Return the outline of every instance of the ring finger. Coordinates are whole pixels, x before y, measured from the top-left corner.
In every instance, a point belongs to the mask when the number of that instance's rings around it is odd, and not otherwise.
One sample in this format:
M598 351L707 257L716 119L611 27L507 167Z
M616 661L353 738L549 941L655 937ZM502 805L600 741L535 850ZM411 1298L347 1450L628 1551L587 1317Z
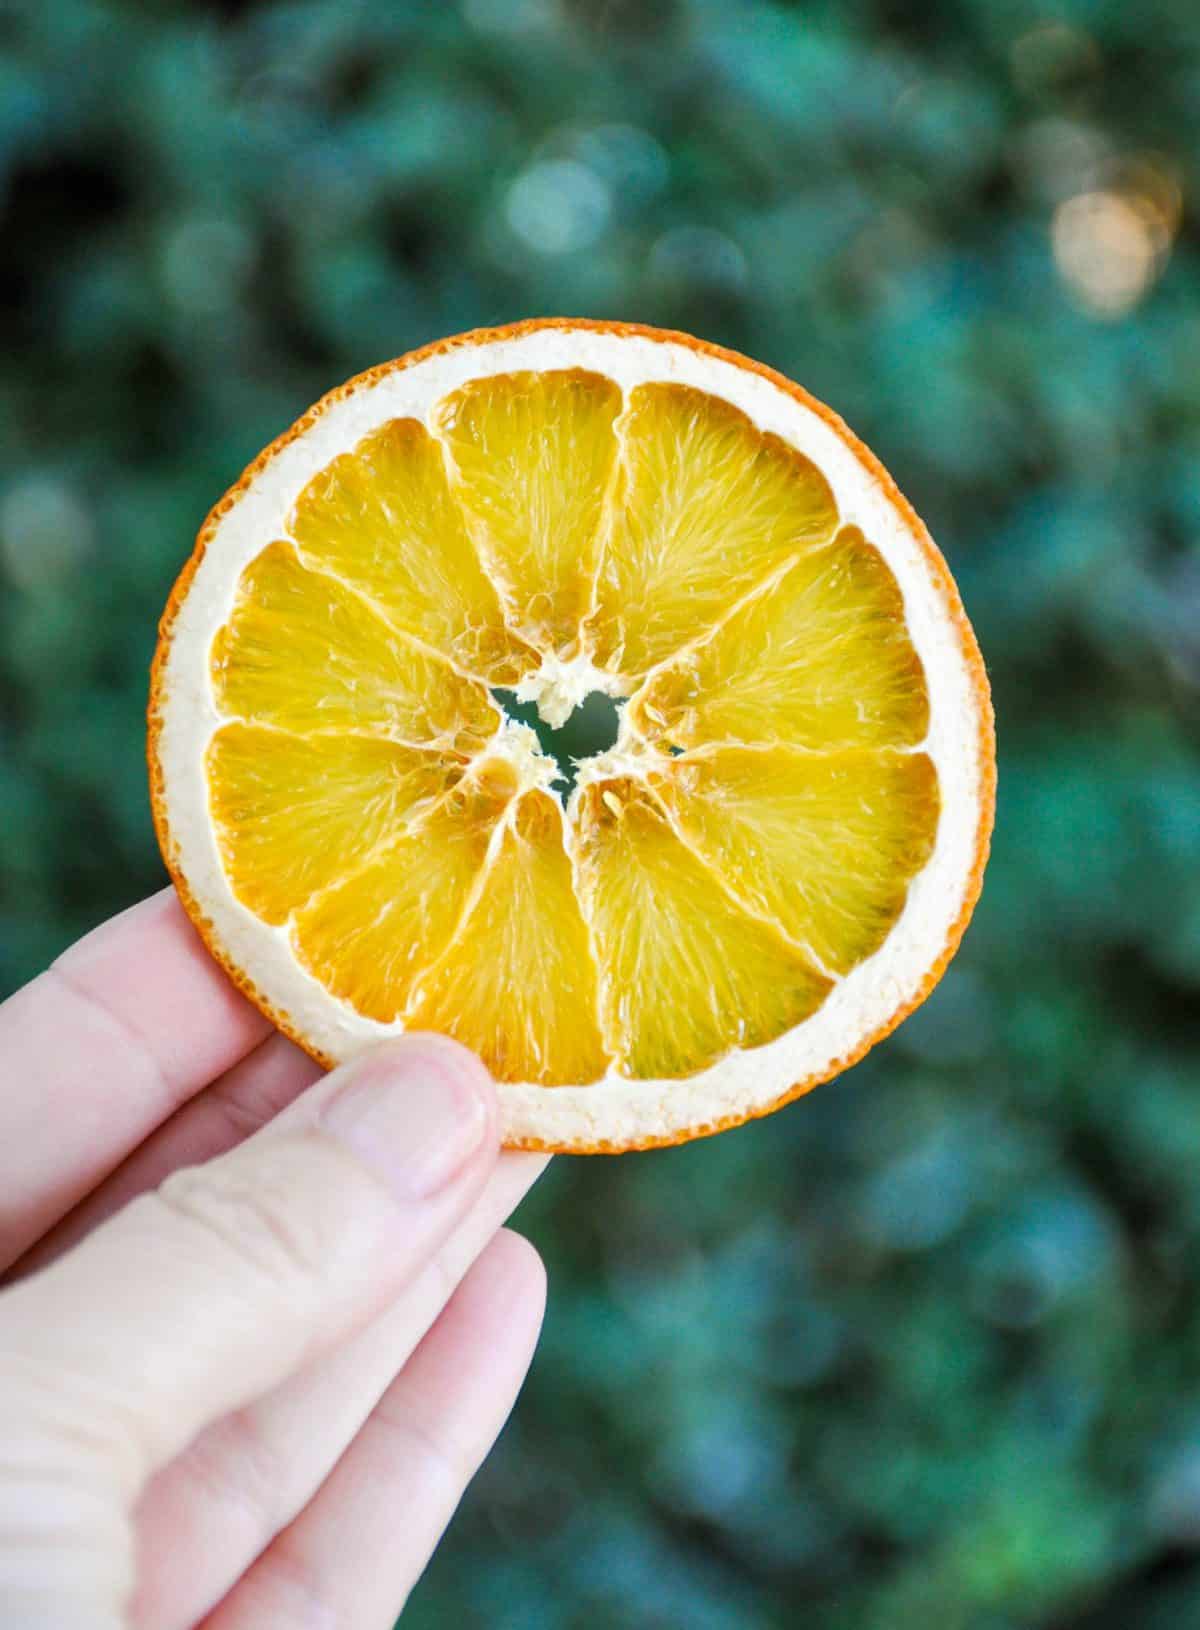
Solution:
M269 1544L308 1504L441 1312L452 1292L546 1164L546 1156L504 1152L478 1201L437 1256L411 1283L401 1299L364 1331L312 1369L210 1429L148 1485L137 1510L140 1582L136 1623L148 1630L184 1630L210 1611Z

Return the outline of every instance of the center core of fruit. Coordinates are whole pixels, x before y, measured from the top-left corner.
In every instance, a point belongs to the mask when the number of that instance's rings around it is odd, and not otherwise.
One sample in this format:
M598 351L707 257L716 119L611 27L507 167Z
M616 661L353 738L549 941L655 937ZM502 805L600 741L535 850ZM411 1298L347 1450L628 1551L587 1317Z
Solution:
M528 726L534 731L542 752L557 764L564 795L574 788L580 764L584 761L609 750L616 744L620 722L619 710L614 698L597 691L589 693L557 727L546 722L536 702L518 699L515 691L493 688L492 694L509 719Z

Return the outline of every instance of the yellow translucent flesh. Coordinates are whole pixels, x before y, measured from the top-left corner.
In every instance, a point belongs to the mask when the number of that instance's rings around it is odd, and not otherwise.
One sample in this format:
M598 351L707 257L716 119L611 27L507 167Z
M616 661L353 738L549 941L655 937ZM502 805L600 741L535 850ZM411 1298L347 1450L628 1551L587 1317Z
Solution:
M712 626L734 602L789 559L831 539L838 520L830 486L815 465L776 436L758 430L741 411L718 398L679 384L640 385L631 392L621 422L618 492L604 532L590 636L597 664L619 675L637 677Z
M735 611L707 638L679 654L650 679L628 706L633 724L645 736L685 748L719 740L752 744L786 743L820 749L848 746L913 746L922 741L928 729L929 707L924 671L909 636L900 589L881 555L856 528L846 527L831 546L804 557Z
M355 735L305 738L266 728L231 722L217 730L208 747L206 762L212 817L224 870L238 901L268 923L279 924L319 890L363 862L377 844L449 788L462 773L460 767L427 753L388 741Z
M923 868L932 852L940 810L935 767L925 754L855 749L821 755L779 748L763 751L729 746L683 755L652 779L655 790L681 836L749 907L775 921L789 937L810 949L825 968L842 976L881 946L901 914L912 878Z
M799 949L733 901L698 857L677 837L643 788L629 780L595 784L585 790L576 814L581 897L593 934L601 975L601 1014L606 1037L626 1074L636 1078L681 1078L710 1066L735 1047L750 1048L774 1039L812 1015L832 987Z
M594 1083L609 1065L597 1023L597 975L589 938L573 888L558 804L544 792L534 790L522 796L514 819L509 821L475 900L445 955L422 981L406 1022L412 1027L449 1033L478 1054L498 1080L553 1085Z
M402 1017L417 977L437 960L454 934L474 884L484 866L492 833L516 787L512 771L505 763L485 763L359 867L319 894L292 920L291 941L301 963L330 991L349 1002L359 1013L384 1023Z
M610 378L581 370L512 373L472 381L443 400L434 417L434 428L449 453L454 494L463 507L482 559L501 593L512 623L540 650L569 658L578 649L580 624L589 607L594 574L597 532L616 453L614 422L622 406L621 390Z
M371 1019L448 1032L478 1052L499 1079L555 1086L598 1082L614 1063L628 1078L683 1078L783 1034L815 1013L839 977L883 945L933 847L940 805L936 770L920 751L930 718L925 676L908 634L900 588L878 550L838 519L829 486L811 462L719 399L674 383L621 389L602 375L573 370L472 380L434 408L432 435L414 419L388 422L310 481L291 514L292 541L271 543L241 574L232 613L212 644L211 679L223 723L206 750L211 812L225 872L238 900L269 924L286 924L297 959L329 991ZM643 776L588 785L574 808L573 869L558 803L487 751L502 718L485 689L532 675L543 655L567 659L583 651L634 692L625 716L652 750Z
M482 567L461 510L450 493L442 448L416 419L396 419L381 426L309 481L293 509L289 529L305 557L367 594L396 627L414 635L470 672L495 684L510 685L537 664L535 656L505 625L497 593Z
M472 752L500 726L500 716L482 685L459 674L447 663L389 626L359 596L332 577L304 568L291 544L273 543L254 559L241 575L233 613L213 642L211 669L216 704L226 714L299 732L366 730L388 734L402 740Z

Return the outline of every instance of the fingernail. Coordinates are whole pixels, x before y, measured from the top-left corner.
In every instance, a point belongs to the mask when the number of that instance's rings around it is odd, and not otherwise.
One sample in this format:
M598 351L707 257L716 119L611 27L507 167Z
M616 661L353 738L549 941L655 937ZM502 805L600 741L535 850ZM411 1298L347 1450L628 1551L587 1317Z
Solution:
M482 1143L489 1126L486 1074L477 1060L460 1048L416 1038L387 1045L344 1068L349 1077L322 1111L322 1123L384 1179L400 1200L411 1201L431 1198L453 1181Z

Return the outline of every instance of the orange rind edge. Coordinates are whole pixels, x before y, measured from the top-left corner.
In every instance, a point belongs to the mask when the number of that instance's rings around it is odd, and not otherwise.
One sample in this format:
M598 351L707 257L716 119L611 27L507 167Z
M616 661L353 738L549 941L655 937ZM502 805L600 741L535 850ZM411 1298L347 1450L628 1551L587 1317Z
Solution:
M313 1047L284 1012L266 999L246 973L228 954L180 870L167 814L163 772L158 754L164 670L174 623L216 527L258 475L285 448L337 402L384 377L451 350L516 338L545 329L584 330L683 346L762 376L818 416L842 441L877 481L915 539L958 636L970 678L978 717L979 813L973 860L960 910L936 959L929 966L915 994L843 1055L764 1104L667 1133L617 1142L606 1139L564 1142L523 1137L507 1141L505 1147L537 1153L616 1154L671 1146L714 1135L770 1114L855 1065L930 996L958 949L981 892L994 823L997 779L993 703L983 658L950 570L925 526L886 469L834 411L777 370L730 349L684 333L631 322L559 317L530 319L448 337L366 370L328 393L260 453L205 517L191 554L175 582L159 622L159 636L150 672L147 749L152 820L162 857L182 905L207 949L239 989L281 1032L328 1070L338 1062Z

